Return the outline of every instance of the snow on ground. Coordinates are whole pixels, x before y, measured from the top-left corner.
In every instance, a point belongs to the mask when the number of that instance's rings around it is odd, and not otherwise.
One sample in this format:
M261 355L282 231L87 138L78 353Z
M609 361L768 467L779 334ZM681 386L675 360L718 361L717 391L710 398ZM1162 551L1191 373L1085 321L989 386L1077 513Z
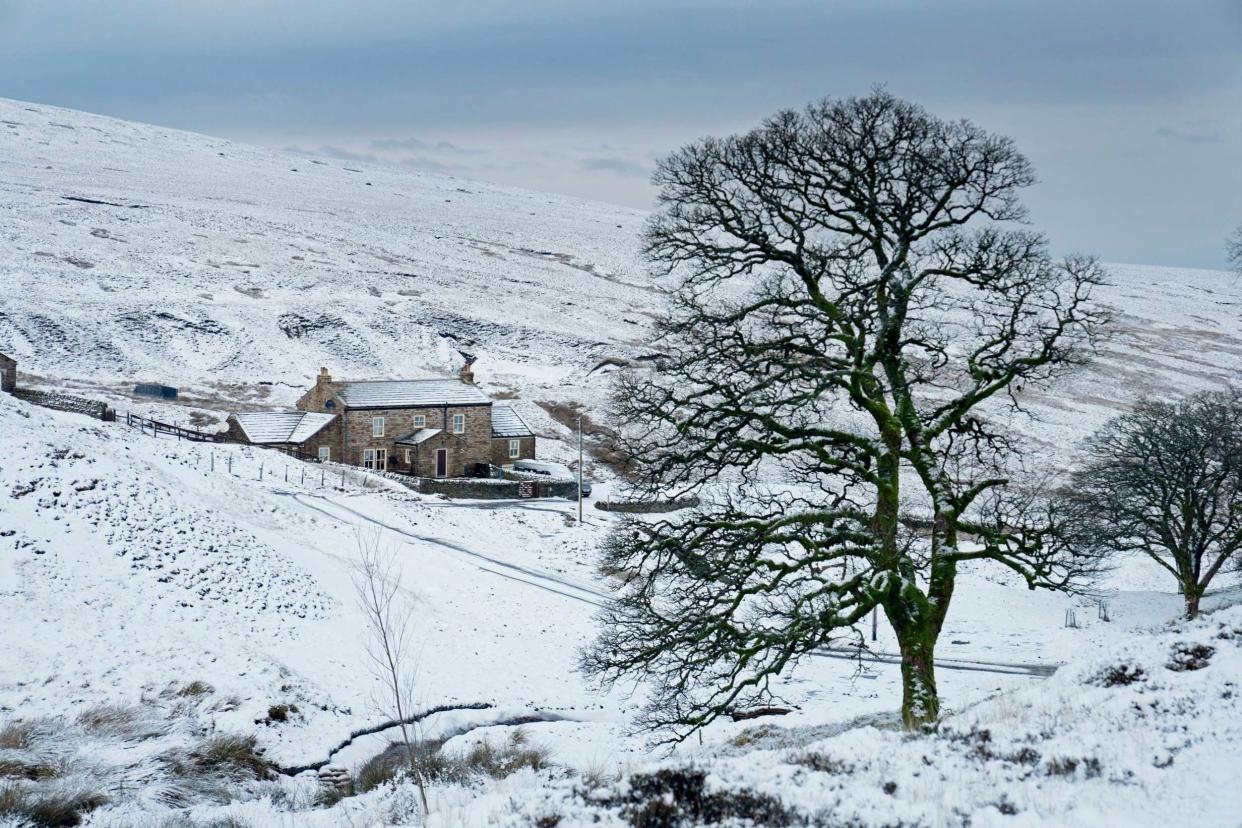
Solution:
M590 785L577 778L507 792L508 802L480 800L471 816L479 824L530 824L542 815L559 814L562 824L624 825L644 814L651 819L690 815L713 793L723 792L737 813L767 815L783 810L833 826L925 826L1236 825L1242 796L1235 782L1242 745L1242 700L1236 683L1242 667L1242 608L1234 607L1195 623L1176 625L1160 633L1122 639L1079 659L1044 682L1031 683L949 716L934 733L912 735L866 723L825 739L813 730L788 729L776 743L728 753L703 751L699 756L655 763L643 769L643 775ZM690 797L685 777L651 778L660 769L673 774L688 769L704 772L707 797ZM772 800L748 801L739 790Z
M513 732L502 720L533 715L525 732L546 749L555 767L477 786L435 788L431 825L522 824L559 814L563 825L617 817L624 807L585 802L574 790L661 761L626 724L641 695L595 692L574 670L578 649L593 637L592 614L613 585L596 571L596 547L614 518L588 507L586 526L576 526L570 502L477 503L420 497L395 483L337 467L307 466L255 448L189 445L0 398L0 722L43 722L39 746L105 790L113 803L90 818L97 825L141 825L137 815L188 807L204 819L231 813L256 825L381 825L408 811L408 789L375 792L314 812L312 784L288 780L231 788L243 801L229 806L179 787L163 757L219 734L253 735L267 758L287 768L321 761L353 731L384 723L362 650L362 622L349 580L359 532L377 532L403 564L402 587L419 620L419 706L491 705L429 717L421 730L454 750ZM486 391L506 393L541 434L540 457L569 461L568 432L534 403L581 401L595 414L609 385L603 360L641 358L660 297L636 257L639 212L396 169L270 152L196 135L18 102L0 100L0 349L19 358L23 383L74 389L167 422L204 423L227 409L288 406L324 364L344 378L422 376L455 370L458 348L481 355L477 373ZM1089 598L1027 591L1002 572L980 566L964 571L941 642L939 680L952 735L977 725L1040 752L1038 765L985 757L969 737L907 738L891 730L900 690L896 665L823 653L803 661L777 688L793 713L767 724L720 722L666 761L710 765L712 785L757 785L803 811L830 804L867 825L890 813L931 826L997 820L1002 793L1019 809L1008 824L1103 824L1116 807L1135 825L1177 823L1171 804L1143 809L1186 775L1187 797L1215 780L1209 751L1236 750L1236 732L1184 698L1185 688L1220 695L1239 667L1231 649L1201 672L1161 672L1169 638L1135 633L1168 622L1182 607L1155 566L1128 560ZM1118 308L1116 332L1095 366L1029 398L1040 419L1022 426L1060 463L1076 441L1143 391L1166 395L1221 384L1242 369L1242 286L1226 273L1114 265L1101 298ZM1197 747L1174 750L1165 730L1147 734L1127 704L1142 695L1169 706L1167 724L1203 736ZM1144 664L1148 681L1109 692L1082 678L1113 655ZM1104 771L1099 775L1045 773L1070 736L1085 740ZM133 381L161 381L183 388L184 406L133 400L125 392ZM857 773L836 776L787 761L810 751L849 753ZM351 742L332 759L352 769L383 749L391 730ZM1167 769L1142 764L1158 745L1176 758ZM893 652L893 635L881 618L874 650ZM965 780L948 791L922 760ZM1226 581L1212 606L1237 601L1237 585ZM1047 668L1070 660L1079 665L1045 680ZM1211 621L1185 635L1212 635Z
M605 775L637 769L659 757L626 724L635 702L622 693L596 694L574 670L576 652L592 635L591 616L609 585L594 569L594 548L612 518L588 509L588 525L576 526L570 502L495 504L423 498L389 481L347 470L300 464L260 449L183 443L36 407L0 396L0 542L0 629L11 631L0 667L0 719L88 716L102 706L148 705L154 717L192 681L211 686L209 697L195 706L188 725L172 718L164 726L183 747L194 733L254 733L268 759L288 768L320 761L352 731L382 722L361 645L365 638L350 579L358 531L377 530L403 564L402 586L418 615L419 706L485 703L492 709L440 716L425 725L428 736L525 715L551 719L524 726L559 767ZM946 710L964 711L998 693L1042 684L1043 678L971 662L1056 664L1089 645L1129 641L1133 629L1176 616L1180 605L1153 576L1147 590L1105 595L1112 621L1102 621L1094 602L1022 590L984 571L965 573L945 634L942 655L959 661L939 672ZM896 665L824 657L808 659L781 684L781 696L796 710L779 721L780 739L844 729L861 716L891 726L900 689ZM469 819L519 782L510 779L480 795L451 788L437 791L440 819ZM753 723L721 722L675 754L693 762L722 751L753 729ZM391 731L366 737L331 758L353 768L381 751ZM380 821L394 806L389 797L373 796L343 805ZM168 806L139 797L97 817ZM286 722L268 722L270 707L284 704L298 709ZM486 728L448 743L451 749L508 728ZM876 650L891 650L891 632L881 620ZM1075 609L1081 627L1065 629L1065 609ZM239 814L276 805L241 805Z

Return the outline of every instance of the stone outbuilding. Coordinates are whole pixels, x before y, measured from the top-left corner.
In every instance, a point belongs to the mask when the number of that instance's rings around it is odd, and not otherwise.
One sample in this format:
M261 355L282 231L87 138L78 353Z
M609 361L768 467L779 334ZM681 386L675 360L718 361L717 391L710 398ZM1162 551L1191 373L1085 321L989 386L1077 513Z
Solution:
M326 461L334 460L334 446L339 444L339 422L335 415L300 411L286 412L260 412L231 414L227 420L227 437L232 441L278 448L296 455Z
M0 352L0 392L5 392L12 393L16 387L17 361L6 355Z

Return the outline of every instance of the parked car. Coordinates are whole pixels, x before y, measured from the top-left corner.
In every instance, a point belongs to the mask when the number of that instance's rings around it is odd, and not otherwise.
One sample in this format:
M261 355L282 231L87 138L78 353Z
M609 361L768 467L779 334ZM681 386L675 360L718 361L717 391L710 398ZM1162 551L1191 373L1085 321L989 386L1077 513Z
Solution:
M591 482L580 480L577 474L563 464L549 461L529 460L518 460L513 465L514 471L547 476L555 479L568 480L578 480L583 497L589 497L592 491Z

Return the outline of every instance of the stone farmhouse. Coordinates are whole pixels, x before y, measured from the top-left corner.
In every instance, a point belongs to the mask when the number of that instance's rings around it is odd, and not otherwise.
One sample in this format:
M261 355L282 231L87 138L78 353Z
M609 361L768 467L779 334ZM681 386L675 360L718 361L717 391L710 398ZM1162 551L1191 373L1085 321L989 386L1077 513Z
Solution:
M235 413L228 418L230 439L272 446L332 461L435 478L472 476L480 465L504 465L535 456L535 434L512 407L494 404L474 383L469 364L457 379L338 381L323 367L314 386L296 404L296 412Z

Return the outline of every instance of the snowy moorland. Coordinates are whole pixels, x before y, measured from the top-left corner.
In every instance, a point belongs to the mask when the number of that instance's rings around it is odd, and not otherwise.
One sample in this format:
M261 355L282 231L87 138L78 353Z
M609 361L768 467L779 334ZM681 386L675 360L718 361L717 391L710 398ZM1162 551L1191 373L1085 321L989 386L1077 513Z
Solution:
M618 582L598 568L598 547L614 518L588 506L585 526L567 501L480 503L419 496L393 481L334 466L306 465L260 449L181 443L0 396L0 825L6 797L78 801L89 825L381 825L421 819L413 786L384 784L334 803L318 780L317 767L337 767L357 778L394 736L364 652L364 622L351 579L361 537L393 551L401 565L401 595L414 607L419 711L418 737L444 757L477 756L483 743L503 759L441 774L430 787L428 825L673 824L724 816L831 825L1123 825L1230 824L1237 809L1242 624L1236 579L1220 581L1201 623L1175 623L1182 603L1161 571L1140 559L1125 561L1088 597L1028 591L999 569L967 567L941 639L939 681L947 717L937 733L906 736L896 726L900 690L892 634L880 619L872 660L826 651L799 664L778 687L786 716L718 724L666 755L627 727L643 691L600 693L575 672L578 649L594 638L593 614ZM458 349L477 354L484 389L511 397L540 433L540 455L566 460L568 433L535 402L583 403L598 417L612 366L652 355L648 342L660 295L636 257L639 212L388 168L297 156L54 108L0 100L0 351L18 357L22 384L77 391L168 420L291 404L322 364L346 378L420 376L453 371ZM1221 384L1242 370L1242 286L1229 274L1115 265L1101 298L1117 309L1113 337L1096 363L1053 387L1027 392L1038 418L1023 428L1055 458L1142 391L1168 395ZM137 380L181 386L184 406L131 401L124 391Z

